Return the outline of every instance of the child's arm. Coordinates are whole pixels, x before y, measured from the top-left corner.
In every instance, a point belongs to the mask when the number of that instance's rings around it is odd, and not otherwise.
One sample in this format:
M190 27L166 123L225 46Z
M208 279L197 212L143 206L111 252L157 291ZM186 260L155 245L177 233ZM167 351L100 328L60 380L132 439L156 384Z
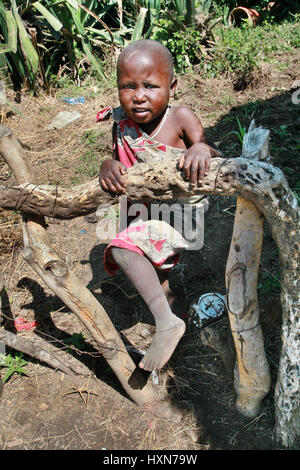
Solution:
M122 177L126 172L126 168L121 162L116 159L116 147L113 152L113 157L103 161L100 167L99 178L99 182L103 190L114 193L121 194L125 193L126 183ZM113 141L115 138L115 122L112 130L113 136Z
M184 169L185 178L190 180L191 184L196 184L198 182L203 182L204 177L209 173L211 157L222 156L219 152L207 143L205 136L203 125L193 111L185 107L180 107L179 110L180 115L178 117L182 123L182 129L183 139L188 148L187 149L184 154L179 160L179 169Z

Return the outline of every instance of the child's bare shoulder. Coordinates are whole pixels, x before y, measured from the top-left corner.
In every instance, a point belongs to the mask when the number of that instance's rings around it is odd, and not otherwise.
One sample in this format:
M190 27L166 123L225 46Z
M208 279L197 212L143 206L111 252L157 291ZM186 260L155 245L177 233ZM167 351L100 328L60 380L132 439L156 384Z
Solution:
M181 121L185 124L195 120L198 120L198 118L194 112L189 107L185 106L172 106L174 119Z

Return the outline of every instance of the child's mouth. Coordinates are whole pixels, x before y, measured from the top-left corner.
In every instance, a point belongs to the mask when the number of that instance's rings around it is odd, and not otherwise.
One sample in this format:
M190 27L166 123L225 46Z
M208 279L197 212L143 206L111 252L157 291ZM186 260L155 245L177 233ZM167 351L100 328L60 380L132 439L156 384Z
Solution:
M148 114L149 110L145 108L134 108L133 111L133 113L138 115L142 117L143 116L147 114Z

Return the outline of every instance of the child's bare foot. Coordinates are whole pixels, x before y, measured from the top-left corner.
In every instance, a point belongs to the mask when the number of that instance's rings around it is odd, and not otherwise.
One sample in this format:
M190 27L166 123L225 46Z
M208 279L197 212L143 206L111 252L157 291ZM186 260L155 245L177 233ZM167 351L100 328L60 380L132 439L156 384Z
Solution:
M173 325L168 328L157 329L152 343L149 349L146 354L140 362L139 367L149 371L162 368L170 358L174 351L179 341L183 335L185 331L186 327L184 321L179 318L175 316Z

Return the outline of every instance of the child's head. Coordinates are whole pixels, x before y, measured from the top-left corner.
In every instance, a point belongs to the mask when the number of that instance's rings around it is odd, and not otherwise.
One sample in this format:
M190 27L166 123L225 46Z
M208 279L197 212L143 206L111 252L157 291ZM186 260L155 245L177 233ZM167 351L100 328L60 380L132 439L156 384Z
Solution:
M171 53L161 44L156 41L150 40L140 40L132 43L123 50L119 57L117 67L117 78L120 103L127 115L140 124L145 124L150 122L161 115L168 105L169 99L173 96L177 83L173 76L173 65Z

